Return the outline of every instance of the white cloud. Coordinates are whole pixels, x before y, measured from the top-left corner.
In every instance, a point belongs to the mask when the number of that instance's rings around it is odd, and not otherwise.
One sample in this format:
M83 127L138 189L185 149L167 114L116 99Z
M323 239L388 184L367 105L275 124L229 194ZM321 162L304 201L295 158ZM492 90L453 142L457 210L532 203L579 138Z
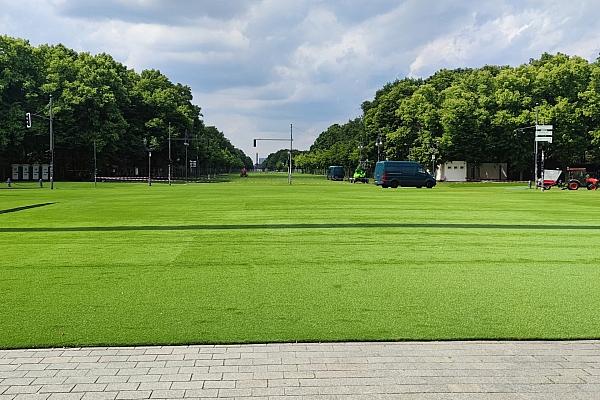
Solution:
M373 0L366 2L351 0L324 1L238 0L219 1L151 0L47 0L0 0L0 29L3 33L30 39L33 44L61 42L80 51L107 52L133 69L158 68L172 80L192 86L196 103L202 107L207 124L214 124L249 154L253 154L252 137L284 134L294 122L297 147L308 148L316 136L330 124L343 122L360 114L360 104L385 83L407 75L426 76L440 68L475 67L485 64L519 64L546 52L560 51L595 59L600 49L600 14L596 1L526 0L522 1L434 0ZM282 147L273 143L272 150Z

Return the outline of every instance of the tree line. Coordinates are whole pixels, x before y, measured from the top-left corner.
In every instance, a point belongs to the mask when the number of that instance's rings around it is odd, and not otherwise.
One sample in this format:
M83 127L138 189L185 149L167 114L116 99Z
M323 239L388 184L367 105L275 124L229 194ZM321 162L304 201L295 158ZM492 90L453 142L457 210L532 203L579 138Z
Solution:
M0 35L0 176L5 179L9 176L11 163L49 163L49 134L48 130L49 98L53 98L53 117L55 152L55 175L57 179L89 179L93 173L93 151L96 146L99 175L146 175L148 168L147 163L148 151L152 151L152 174L165 176L169 161L168 144L169 130L173 139L171 157L175 174L184 176L186 147L188 159L196 161L196 167L187 171L192 175L216 173L252 166L252 160L234 146L217 128L204 125L200 106L192 104L192 95L190 87L171 81L157 70L145 70L139 73L121 64L105 53L94 55L69 49L62 45L31 46L28 41ZM34 114L30 130L25 127L25 115L28 111Z
M600 164L600 59L590 63L581 57L547 53L518 67L500 66L489 66L471 69L440 70L426 79L406 78L387 84L376 92L374 99L363 103L361 116L342 125L332 125L320 135L308 151L295 158L296 167L309 171L323 170L329 165L341 165L352 169L362 160L375 161L379 159L401 160L406 159L418 161L425 165L431 165L432 155L437 165L446 161L464 160L470 163L506 162L512 179L530 179L533 173L534 129L528 128L538 123L554 125L554 143L545 145L547 165L558 168L576 165Z

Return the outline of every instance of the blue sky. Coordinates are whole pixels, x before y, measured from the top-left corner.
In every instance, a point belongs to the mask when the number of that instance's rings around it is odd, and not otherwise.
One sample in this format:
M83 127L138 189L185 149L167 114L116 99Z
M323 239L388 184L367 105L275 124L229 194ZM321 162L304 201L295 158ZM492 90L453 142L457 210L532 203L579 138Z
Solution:
M600 52L600 8L597 1L531 0L516 1L506 0L414 0L399 1L377 0L202 0L196 1L168 0L24 0L18 1L0 0L0 33L28 39L33 45L62 43L79 51L110 53L119 61L138 71L150 68L159 69L173 81L189 85L194 92L194 102L202 107L207 125L216 125L236 145L254 159L257 149L261 157L281 147L273 142L263 142L258 149L252 148L252 137L287 137L290 124L294 124L295 148L307 149L322 130L334 123L342 123L361 114L360 104L386 83L405 76L426 77L441 68L478 67L487 64L518 65L545 52L564 52L595 60Z

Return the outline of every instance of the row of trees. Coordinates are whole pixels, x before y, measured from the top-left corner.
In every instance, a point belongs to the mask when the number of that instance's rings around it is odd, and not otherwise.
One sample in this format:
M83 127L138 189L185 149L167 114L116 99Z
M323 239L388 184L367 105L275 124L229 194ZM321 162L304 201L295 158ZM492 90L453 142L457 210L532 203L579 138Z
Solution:
M97 149L99 173L109 175L134 174L136 169L142 175L147 173L147 150L153 150L153 175L166 174L168 162L168 142L169 128L173 137L172 158L174 164L183 167L186 147L190 159L198 160L199 167L208 173L252 166L252 160L230 143L217 128L204 126L200 107L193 105L191 89L187 86L173 83L157 70L146 70L138 73L117 62L108 54L94 55L76 52L61 45L32 47L27 41L0 35L0 176L8 177L11 163L44 163L49 161L48 122L42 118L34 117L32 129L25 128L25 112L31 112L43 117L49 115L49 96L54 98L55 174L57 178L86 179L92 174L94 142Z
M429 166L433 155L437 163L453 160L464 160L471 163L494 162L507 162L514 178L530 177L533 169L533 130L516 130L535 124L536 118L541 123L554 125L554 142L545 148L549 164L558 167L579 164L600 164L600 59L592 63L580 57L560 54L546 54L519 67L489 66L477 69L441 70L426 79L406 78L386 85L375 93L375 98L362 104L362 116L343 125L333 125L320 135L308 152L296 158L296 166L309 170L321 169L334 164L354 167L361 159L378 160L377 141L382 142L380 158L399 159L412 159Z

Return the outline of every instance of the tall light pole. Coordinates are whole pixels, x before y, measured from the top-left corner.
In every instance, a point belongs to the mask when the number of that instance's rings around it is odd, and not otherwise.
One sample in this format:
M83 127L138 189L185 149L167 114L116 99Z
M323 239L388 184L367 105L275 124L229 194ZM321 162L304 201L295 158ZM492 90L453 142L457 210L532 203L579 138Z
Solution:
M49 122L50 144L51 159L50 164L50 175L51 189L54 189L54 149L53 126L53 111L52 107L53 103L52 95L50 95L49 110Z
M94 187L98 186L97 185L97 152L96 141L95 139L93 143L94 153Z
M538 173L538 144L537 140L534 139L534 160L535 158L534 165L534 184L537 185ZM535 120L535 124L537 127L538 123L538 108L539 104L537 102L535 105L535 111L536 115Z
M171 155L171 124L169 121L168 130L168 181L170 187L171 185L171 170L172 166Z
M288 182L291 186L292 182L292 160L293 140L293 126L294 125L290 124L290 143L289 158L288 177Z
M50 151L50 170L49 172L51 185L51 189L54 189L54 149L53 126L53 111L52 107L53 103L52 95L50 95L49 106L49 118L36 113L26 112L26 127L31 129L32 125L32 116L34 116L45 119L49 120L49 137L50 145L49 143Z
M377 150L377 155L378 163L380 160L380 155L382 144L383 146L382 140L380 135L379 135L376 142Z
M145 137L143 141L145 147L148 152L148 178L147 183L148 181L148 186L150 186L152 185L151 176L151 160L152 152L150 146L150 141L148 141Z
M184 144L185 148L185 181L188 182L188 151L189 143L187 139L187 130Z

